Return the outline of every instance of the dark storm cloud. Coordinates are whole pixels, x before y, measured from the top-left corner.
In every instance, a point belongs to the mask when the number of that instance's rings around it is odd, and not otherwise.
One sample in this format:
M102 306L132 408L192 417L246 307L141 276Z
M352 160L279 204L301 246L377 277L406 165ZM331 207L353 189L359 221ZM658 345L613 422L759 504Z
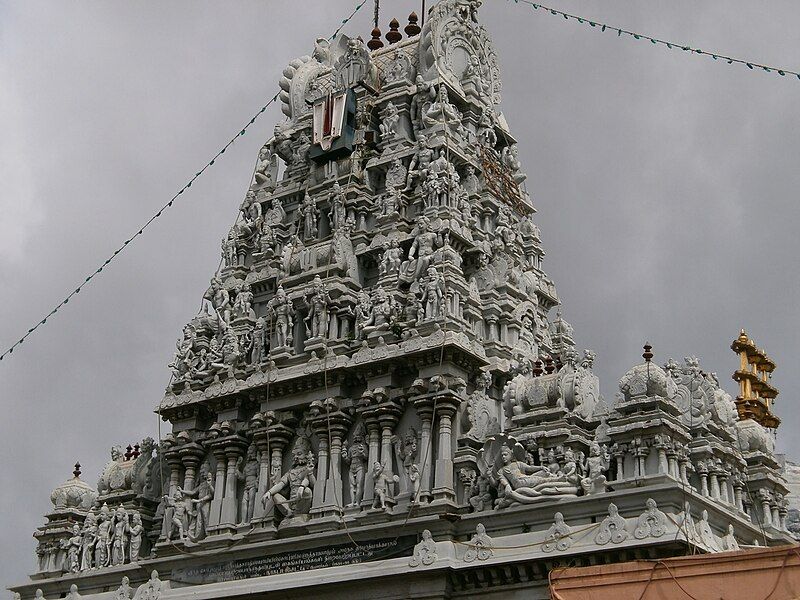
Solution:
M593 30L508 1L486 0L481 15L494 37L504 78L504 112L518 141L548 254L544 265L557 285L580 346L594 349L605 396L612 400L618 378L640 358L642 342L651 340L659 361L694 354L733 391L730 341L743 325L777 362L778 412L784 421L779 447L800 455L800 439L793 435L798 413L792 392L800 387L800 373L793 367L800 300L797 272L800 170L799 81L751 71ZM281 70L291 58L310 52L314 37L330 33L354 5L346 0L300 2L0 3L0 280L3 284L0 341L8 344L44 314L191 176L274 93ZM274 109L99 279L0 366L2 492L0 584L20 583L36 564L31 534L49 508L49 490L69 476L75 459L81 461L87 481L94 484L111 445L158 435L153 408L163 392L175 339L194 312L219 259L219 241L234 218L260 145L279 116ZM634 30L788 68L795 64L800 6L787 0L771 2L767 11L747 2L558 2L559 8ZM384 18L403 18L418 2L383 2ZM370 13L368 4L345 32L368 35Z

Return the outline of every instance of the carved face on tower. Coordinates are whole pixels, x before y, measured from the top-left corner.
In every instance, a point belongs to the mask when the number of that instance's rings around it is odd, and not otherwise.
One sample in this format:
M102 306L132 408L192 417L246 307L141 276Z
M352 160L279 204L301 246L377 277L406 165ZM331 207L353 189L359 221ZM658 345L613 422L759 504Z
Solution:
M513 454L512 450L508 446L504 446L501 450L501 458L504 465L506 465L513 461Z
M592 442L590 445L590 456L600 456L601 452L599 444L596 442Z
M303 444L297 444L292 451L292 461L294 466L301 466L307 464L307 452Z

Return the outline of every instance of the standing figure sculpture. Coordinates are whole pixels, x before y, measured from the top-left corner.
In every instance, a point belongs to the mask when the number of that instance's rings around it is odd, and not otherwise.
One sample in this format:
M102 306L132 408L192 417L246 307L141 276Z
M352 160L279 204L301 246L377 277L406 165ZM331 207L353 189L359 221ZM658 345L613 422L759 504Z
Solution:
M82 537L81 532L80 525L76 523L72 529L72 537L62 541L62 548L66 550L66 559L64 565L65 571L72 573L76 573L80 571L80 554Z
M389 241L384 243L384 250L379 267L379 276L388 276L395 275L399 272L402 259L402 250L399 245L398 238L391 238Z
M187 506L186 495L181 488L177 488L172 496L165 495L164 499L167 507L171 508L173 511L171 520L168 526L166 539L171 542L176 532L179 541L187 541L188 522L192 512Z
M250 360L252 364L257 365L261 364L265 360L269 346L268 333L266 327L266 322L263 317L259 317L256 321L252 334L252 347Z
M348 446L345 440L342 450L342 458L348 465L348 471L351 501L347 506L354 507L359 505L363 497L363 487L366 465L368 454L368 448L364 440L364 431L363 426L358 426L353 434L352 444Z
M271 321L274 323L275 341L275 347L282 348L293 345L293 321L294 311L291 300L288 297L283 287L279 285L274 296L269 302L267 306Z
M314 200L310 196L307 192L299 209L299 213L302 219L303 225L303 239L307 241L316 239L318 232L318 221L319 211Z
M319 275L316 275L312 283L312 288L310 292L306 292L310 295L309 304L309 313L305 320L307 335L312 338L323 337L327 337L329 321L329 314L328 309L330 302L330 297Z
M82 530L81 555L81 570L86 570L91 569L94 565L94 547L97 536L97 532L96 517L91 510L85 519Z
M373 508L386 509L388 500L393 496L391 486L399 481L399 477L391 472L387 472L386 468L383 463L376 461L373 466L374 495Z
M95 543L95 567L101 567L108 566L110 562L110 551L112 534L111 531L113 525L112 518L109 514L106 506L104 505L99 514L97 529L97 537Z
M333 230L340 230L345 224L347 219L346 208L346 197L339 183L335 182L332 187L332 192L330 201L331 207L329 214L330 225Z
M129 521L129 516L124 507L120 506L116 512L113 528L114 532L111 548L111 565L119 565L124 563L125 559L127 544L127 529Z
M227 267L237 266L238 261L237 252L237 235L235 226L229 230L228 236L221 241L221 251L224 264Z
M138 561L142 545L142 538L144 531L144 527L142 523L141 516L137 510L132 513L132 523L127 528L127 532L129 536L129 559L132 563Z
M253 319L255 316L252 307L254 300L254 296L251 290L250 284L245 282L238 287L237 292L233 306L233 313L236 318L248 318Z
M251 443L247 450L247 455L245 460L240 455L237 465L236 476L239 481L244 483L244 488L242 496L240 511L241 511L241 519L240 524L246 524L251 522L255 506L258 485L259 471L260 470L256 445Z
M201 539L205 537L209 523L211 503L214 496L214 485L213 476L210 471L206 471L197 490L198 498L191 500L195 506L196 516L195 525L193 534L195 539Z
M427 269L427 281L422 287L422 291L421 302L424 308L425 318L430 319L440 318L443 315L445 306L445 295L444 282L439 272L435 267L432 266Z
M402 445L400 439L396 436L392 436L391 440L396 452L402 463L406 476L412 481L412 467L416 467L415 462L418 453L417 442L417 432L413 427L409 427L403 439Z
M407 171L407 179L404 191L411 191L415 181L417 182L424 181L426 175L434 156L434 151L427 147L427 137L420 133L417 137L418 150L412 158Z
M231 312L232 309L229 292L224 287L219 277L215 276L211 279L210 286L202 298L209 302L214 313L217 317L217 331L225 329L230 322Z

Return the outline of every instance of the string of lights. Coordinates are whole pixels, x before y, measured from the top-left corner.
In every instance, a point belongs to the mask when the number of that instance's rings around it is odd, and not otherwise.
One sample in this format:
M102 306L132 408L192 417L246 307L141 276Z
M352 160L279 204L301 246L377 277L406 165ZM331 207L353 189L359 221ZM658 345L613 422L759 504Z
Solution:
M716 61L725 61L730 65L744 66L752 70L760 70L780 76L794 76L800 79L800 72L762 64L752 61L734 58L723 54L706 51L685 44L672 42L617 27L576 15L570 14L530 0L512 0L516 4L527 4L535 10L541 10L552 15L562 17L566 20L574 20L581 24L594 28L598 28L602 32L615 32L617 37L628 36L636 40L647 41L654 45L662 45L671 50L678 50L711 58Z
M275 93L253 116L208 162L189 179L187 183L162 206L141 226L116 249L110 256L71 291L49 312L23 335L0 355L0 361L11 355L17 347L23 344L27 338L44 325L101 273L138 237L142 235L146 229L179 199L206 170L213 166L216 162L236 140L245 135L247 131L266 110L272 104L278 99L280 93ZM334 40L348 22L352 19L368 0L363 0L358 3L350 14L344 18L339 26L328 39Z

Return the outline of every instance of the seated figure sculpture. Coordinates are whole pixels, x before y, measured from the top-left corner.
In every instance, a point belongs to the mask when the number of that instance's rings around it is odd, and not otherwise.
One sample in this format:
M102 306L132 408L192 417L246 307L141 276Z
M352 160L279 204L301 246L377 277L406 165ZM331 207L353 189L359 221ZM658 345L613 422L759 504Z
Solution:
M578 488L562 474L554 474L546 467L530 465L521 460L517 460L512 449L505 445L500 452L502 465L498 470L499 489L500 497L496 504L496 508L502 508L516 504L529 504L555 497L573 496L577 494Z
M285 474L270 488L266 491L262 498L262 503L268 512L270 508L270 502L287 517L300 517L307 516L311 506L315 481L313 459L310 459L310 450L307 443L297 443L292 452L292 468ZM287 486L289 490L288 498L284 495Z

